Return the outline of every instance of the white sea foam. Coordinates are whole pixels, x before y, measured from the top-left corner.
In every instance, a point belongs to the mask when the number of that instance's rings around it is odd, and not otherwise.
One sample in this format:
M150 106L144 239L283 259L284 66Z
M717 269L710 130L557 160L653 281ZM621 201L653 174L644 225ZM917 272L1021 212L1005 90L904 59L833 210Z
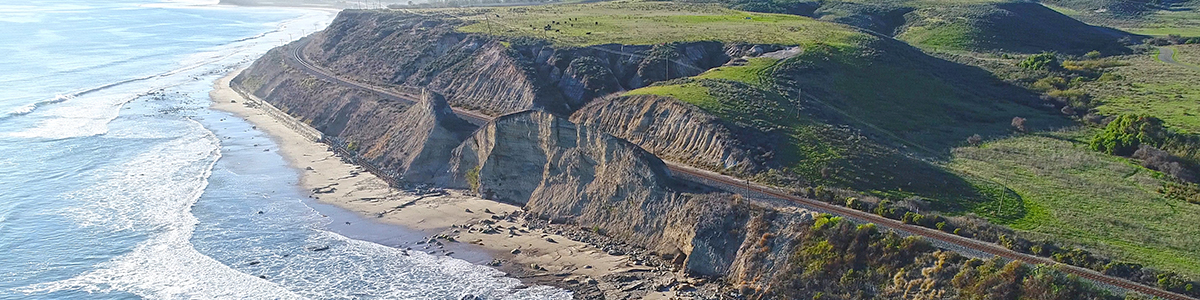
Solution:
M285 284L291 289L304 296L314 299L382 298L391 299L459 299L468 294L479 296L488 299L571 299L571 293L564 290L544 286L524 287L517 279L502 277L503 273L487 267L448 257L431 255L416 251L409 251L408 255L397 249L373 243L350 239L332 232L322 231L312 240L335 245L331 249L294 260L292 265L286 266L280 277L292 279ZM335 276L314 276L310 274L314 269L324 271Z
M134 248L131 252L99 265L97 269L67 280L40 284L19 289L23 293L45 293L64 290L78 290L103 293L121 291L153 299L198 298L280 299L301 298L281 286L234 270L196 251L190 242L197 220L190 212L191 207L204 191L213 166L220 156L218 139L196 122L190 120L181 130L182 135L167 142L158 144L126 163L101 170L103 178L99 184L67 196L80 204L62 212L86 227L99 227L114 231L150 231L149 238Z

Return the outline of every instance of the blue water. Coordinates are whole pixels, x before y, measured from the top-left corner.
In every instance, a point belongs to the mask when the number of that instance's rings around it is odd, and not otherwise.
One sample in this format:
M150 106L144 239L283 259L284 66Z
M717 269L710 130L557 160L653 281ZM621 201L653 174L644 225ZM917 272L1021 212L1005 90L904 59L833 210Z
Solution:
M296 184L299 172L286 164L271 139L236 117L209 109L211 84L215 79L247 64L270 48L325 27L333 12L295 9L222 7L200 3L167 3L128 0L24 1L19 4L0 3L0 115L0 299L458 299L467 293L491 299L569 299L568 292L546 287L526 287L494 270L461 260L392 248L416 233L371 222L311 201ZM353 228L339 221L353 218Z

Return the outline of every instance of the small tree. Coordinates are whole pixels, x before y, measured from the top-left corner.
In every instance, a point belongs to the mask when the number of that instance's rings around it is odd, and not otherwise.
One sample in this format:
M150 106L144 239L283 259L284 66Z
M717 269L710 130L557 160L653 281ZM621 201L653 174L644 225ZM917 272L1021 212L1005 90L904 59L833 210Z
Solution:
M1095 51L1091 51L1085 54L1085 57L1091 59L1096 59L1101 57L1103 55L1098 51L1097 51L1093 50Z
M1098 151L1121 156L1128 156L1134 153L1142 143L1156 146L1167 139L1168 133L1159 118L1143 115L1121 115L1107 125L1104 131L1096 135L1090 143L1091 148Z
M1025 118L1018 117L1014 117L1011 122L1011 126L1015 128L1017 131L1022 132L1026 132L1026 128L1025 124L1026 120Z
M967 138L967 141L969 145L973 146L977 146L982 142L983 138L978 134L975 134Z

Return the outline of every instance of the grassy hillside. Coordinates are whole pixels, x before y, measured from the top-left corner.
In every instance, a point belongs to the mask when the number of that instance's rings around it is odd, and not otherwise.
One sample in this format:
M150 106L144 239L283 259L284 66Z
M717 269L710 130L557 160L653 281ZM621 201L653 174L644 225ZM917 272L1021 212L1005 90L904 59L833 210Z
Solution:
M1157 190L1164 182L1161 175L1120 158L1088 150L1087 142L1094 133L1090 130L1082 130L1021 136L989 142L979 147L956 148L954 158L946 165L949 169L994 181L1012 189L1020 196L1019 200L1028 212L1022 218L998 221L1016 228L1081 245L1114 258L1187 274L1200 274L1200 232L1200 227L1184 225L1200 223L1200 206L1163 197Z
M1156 53L1124 56L1120 60L1130 65L1113 68L1108 80L1080 83L1081 89L1092 95L1101 103L1097 108L1101 113L1109 114L1130 113L1149 114L1165 120L1169 126L1193 133L1200 133L1200 89L1195 83L1200 81L1200 72L1157 60ZM1186 63L1200 64L1200 45L1178 45L1173 47L1176 51L1176 60Z
M1200 36L1200 8L1200 1L1190 0L1165 1L1145 0L1042 0L1043 4L1060 12L1089 23L1115 27L1132 33L1146 35L1162 35L1175 34L1187 36Z
M810 184L843 187L898 199L915 196L937 199L935 205L946 211L974 211L994 206L1000 197L988 187L991 183L947 171L908 155L914 153L927 157L941 157L973 135L997 136L1011 133L1011 119L1015 116L1026 117L1030 127L1048 127L1066 125L1066 120L1011 101L1031 97L1018 88L1006 88L985 73L922 56L916 51L894 41L877 40L849 46L816 45L789 59L754 58L739 66L722 66L691 78L662 83L628 92L632 94L653 94L673 97L693 104L733 123L777 134L786 141L775 155L781 171L802 178Z
M991 3L985 4L935 5L919 8L906 15L907 22L897 34L898 38L922 47L955 50L998 50L1007 52L1034 53L1045 51L1079 54L1094 50L1110 53L1125 51L1117 41L1120 37L1081 22L1035 3L1017 2L1013 3Z
M477 22L459 29L464 32L487 33L501 36L542 38L563 46L582 46L602 44L647 45L672 42L711 41L795 45L804 45L816 43L845 44L864 36L846 26L814 20L801 16L736 11L713 4L685 4L666 2L617 1L587 4L552 5L528 7L449 9L439 11Z

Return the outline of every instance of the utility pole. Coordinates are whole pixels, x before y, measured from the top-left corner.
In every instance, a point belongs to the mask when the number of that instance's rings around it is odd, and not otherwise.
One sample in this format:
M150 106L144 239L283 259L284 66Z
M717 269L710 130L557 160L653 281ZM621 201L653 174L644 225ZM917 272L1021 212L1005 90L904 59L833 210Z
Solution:
M485 17L485 22L487 23L488 33L489 36L493 35L492 30L489 13L484 13Z

